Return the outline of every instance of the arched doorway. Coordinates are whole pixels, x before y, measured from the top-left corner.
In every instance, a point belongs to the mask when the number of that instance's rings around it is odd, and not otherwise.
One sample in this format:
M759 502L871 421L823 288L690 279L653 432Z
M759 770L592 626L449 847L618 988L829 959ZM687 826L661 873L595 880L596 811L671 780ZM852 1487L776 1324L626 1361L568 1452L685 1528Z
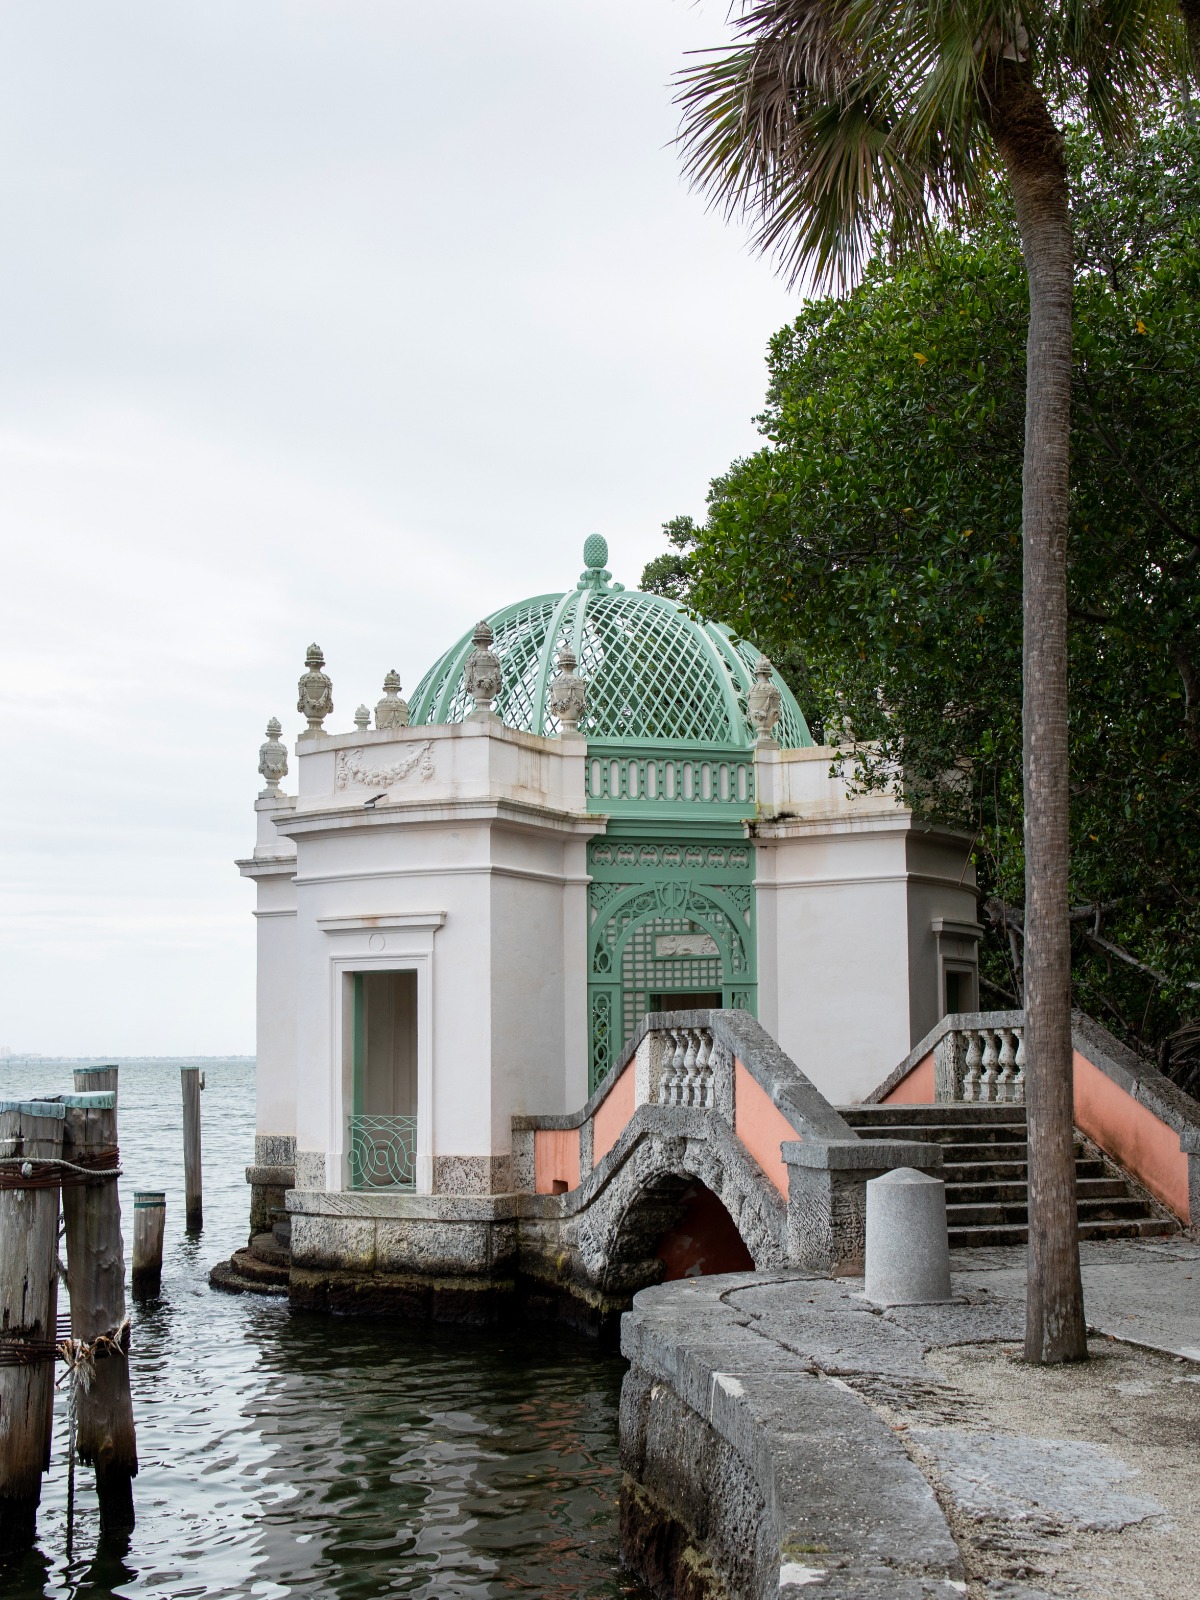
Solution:
M752 846L744 842L690 841L675 844L604 838L589 846L589 977L590 1081L593 1088L608 1070L647 1011L721 1006L755 1012L756 992Z

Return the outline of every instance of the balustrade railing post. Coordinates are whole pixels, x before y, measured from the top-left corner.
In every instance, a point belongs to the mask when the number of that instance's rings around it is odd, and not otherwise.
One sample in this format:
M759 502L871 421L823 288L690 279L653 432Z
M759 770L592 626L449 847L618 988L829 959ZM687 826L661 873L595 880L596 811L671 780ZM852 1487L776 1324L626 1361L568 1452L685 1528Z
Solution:
M990 1103L996 1099L996 1068L999 1057L996 1041L997 1030L990 1028L982 1028L984 1043L979 1097L981 1102Z
M696 1030L689 1027L683 1030L686 1040L684 1063L684 1079L681 1103L686 1106L697 1104L698 1081L696 1071Z
M963 1102L974 1103L980 1099L980 1066L983 1054L979 1029L970 1028L964 1030L968 1038L962 1096Z
M998 1103L1011 1103L1013 1096L1013 1087L1015 1060L1015 1048L1012 1028L1002 1027L997 1030L1001 1041L999 1056L999 1070L996 1087L996 1099Z
M699 1105L709 1110L713 1104L713 1077L711 1064L712 1044L711 1029L702 1026L697 1032L699 1045L697 1053L697 1071L699 1083Z

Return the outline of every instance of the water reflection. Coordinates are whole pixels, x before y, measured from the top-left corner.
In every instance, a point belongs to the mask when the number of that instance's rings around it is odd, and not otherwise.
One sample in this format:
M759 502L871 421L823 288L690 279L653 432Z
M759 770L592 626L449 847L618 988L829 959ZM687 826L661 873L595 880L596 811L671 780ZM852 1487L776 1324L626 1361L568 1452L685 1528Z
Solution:
M205 1229L196 1239L184 1236L179 1071L172 1065L127 1067L122 1078L123 1209L129 1238L133 1186L168 1190L168 1227L162 1293L134 1307L133 1380L141 1470L135 1485L138 1525L126 1550L100 1546L90 1472L80 1471L71 1562L66 1560L66 1480L62 1418L55 1438L55 1467L44 1488L37 1549L18 1564L0 1565L0 1591L8 1598L301 1596L335 1600L401 1595L450 1600L519 1594L567 1600L646 1595L618 1566L614 1514L619 1360L554 1329L452 1330L292 1315L277 1301L220 1295L207 1288L207 1268L244 1238L247 1190L241 1179L253 1147L253 1079L247 1069L213 1063L203 1098ZM0 1096L69 1086L66 1071L0 1068Z

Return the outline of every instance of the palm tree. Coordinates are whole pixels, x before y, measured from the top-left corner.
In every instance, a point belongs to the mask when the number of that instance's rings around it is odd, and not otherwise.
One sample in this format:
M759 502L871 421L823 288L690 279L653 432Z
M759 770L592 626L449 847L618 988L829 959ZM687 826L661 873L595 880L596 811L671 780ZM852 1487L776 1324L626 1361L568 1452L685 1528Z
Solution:
M968 213L990 171L999 165L1011 189L1030 291L1023 499L1023 745L1026 861L1025 1024L1029 1134L1029 1234L1026 1357L1039 1363L1083 1359L1087 1352L1077 1234L1074 1172L1068 854L1067 554L1072 337L1073 243L1062 130L1057 119L1065 110L1086 117L1108 141L1130 134L1139 105L1182 71L1197 0L1068 0L1060 5L998 0L735 0L735 44L681 73L682 149L690 177L728 212L755 218L755 244L776 253L788 277L852 282L873 248L918 249L935 222Z

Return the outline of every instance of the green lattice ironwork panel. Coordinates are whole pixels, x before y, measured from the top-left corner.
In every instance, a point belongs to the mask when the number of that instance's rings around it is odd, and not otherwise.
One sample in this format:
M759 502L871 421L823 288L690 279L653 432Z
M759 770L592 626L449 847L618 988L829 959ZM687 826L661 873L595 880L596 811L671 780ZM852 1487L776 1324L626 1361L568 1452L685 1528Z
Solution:
M707 816L717 814L741 819L754 815L755 780L752 754L736 747L701 748L646 744L632 747L624 743L590 741L584 779L589 811L643 816L656 821L669 810Z
M507 725L532 731L539 718L537 707L542 654L559 596L542 596L513 607L491 619L495 637L492 648L501 662L504 684L493 708ZM413 722L462 722L474 706L463 686L463 668L472 644L468 634L465 650L457 649L441 659L419 684L412 701L421 714L410 713Z
M692 617L673 600L615 586L602 565L590 564L574 589L529 600L493 613L489 618L505 681L494 708L510 726L549 736L558 731L546 698L561 646L569 643L579 661L577 670L588 684L588 705L579 729L590 742L667 742L702 753L714 746L746 752L754 742L744 707L758 653L747 641L736 641L725 627ZM472 709L462 686L463 669L472 646L470 630L426 673L410 700L413 724L461 721ZM783 701L777 734L786 747L812 744L803 716L788 688L776 677ZM593 558L606 548L600 539L587 552Z
M724 1005L754 1012L756 1005L756 963L752 844L741 839L603 838L588 844L589 1006L591 1029L590 1077L593 1088L612 1064L658 993L720 991Z
M417 1117L411 1115L397 1116L374 1116L355 1114L348 1117L348 1153L350 1188L357 1190L382 1187L408 1189L415 1188L415 1154L417 1131Z

